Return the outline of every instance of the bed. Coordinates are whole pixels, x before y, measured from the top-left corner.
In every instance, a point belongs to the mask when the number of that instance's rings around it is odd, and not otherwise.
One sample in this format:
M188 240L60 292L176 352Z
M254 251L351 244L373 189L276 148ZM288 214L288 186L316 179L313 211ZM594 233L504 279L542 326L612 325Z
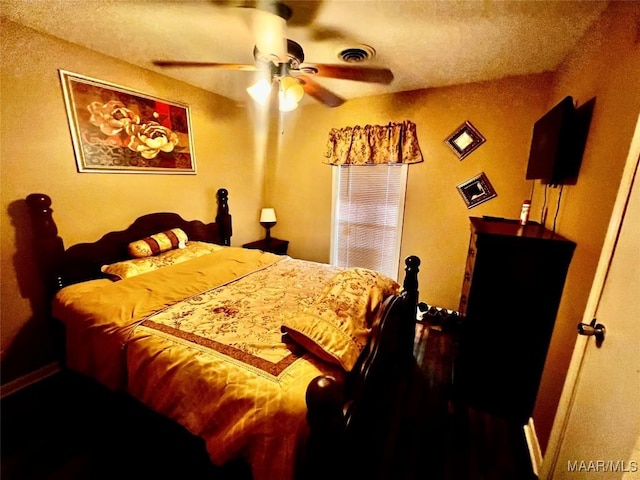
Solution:
M394 413L403 408L400 394L415 363L413 353L420 259L412 255L406 259L403 285L368 269L344 268L231 246L232 225L226 188L217 191L218 209L215 222L189 221L174 213L152 213L138 218L126 229L107 233L97 241L65 247L52 216L51 200L46 194L31 194L26 199L32 218L34 249L51 301L51 315L64 329L64 366L115 391L121 391L202 439L213 464L222 465L240 458L249 463L254 480L336 477L336 465L342 465L344 474L363 473L360 463L349 461L362 455L372 455L378 461L377 472L383 471L384 458L394 456Z

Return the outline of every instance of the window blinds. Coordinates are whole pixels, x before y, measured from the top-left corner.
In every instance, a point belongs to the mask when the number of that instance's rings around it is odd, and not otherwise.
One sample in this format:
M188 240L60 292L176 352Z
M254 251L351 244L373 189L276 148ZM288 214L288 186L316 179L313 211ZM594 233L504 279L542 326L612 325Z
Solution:
M338 266L367 268L378 271L397 281L408 165L397 164L361 166L342 166L334 167L334 190L331 263Z

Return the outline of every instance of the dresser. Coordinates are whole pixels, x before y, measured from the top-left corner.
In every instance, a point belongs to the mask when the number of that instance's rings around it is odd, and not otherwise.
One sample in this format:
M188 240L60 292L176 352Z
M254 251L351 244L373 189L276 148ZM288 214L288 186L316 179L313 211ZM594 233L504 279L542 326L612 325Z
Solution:
M519 221L471 217L471 233L459 307L460 321L453 377L453 394L455 401L522 424L527 422L532 413L567 273L576 244L569 240L535 223L521 226Z

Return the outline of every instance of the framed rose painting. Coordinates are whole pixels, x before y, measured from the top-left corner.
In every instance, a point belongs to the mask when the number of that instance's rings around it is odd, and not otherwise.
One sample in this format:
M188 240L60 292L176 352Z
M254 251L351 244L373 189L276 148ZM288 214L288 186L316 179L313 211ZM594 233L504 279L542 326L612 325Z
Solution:
M196 174L196 168L190 124L190 112L187 105L160 99L105 82L69 72L60 70L61 81L77 165L79 172L118 173L147 173Z

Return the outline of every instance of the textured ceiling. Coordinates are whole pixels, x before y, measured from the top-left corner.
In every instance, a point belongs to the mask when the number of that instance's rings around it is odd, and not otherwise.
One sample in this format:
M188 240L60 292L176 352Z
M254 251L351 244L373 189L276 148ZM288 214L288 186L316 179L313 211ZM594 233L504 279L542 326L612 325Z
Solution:
M344 64L337 54L345 48L367 44L375 50L375 57L359 65L388 67L396 77L390 86L316 77L316 81L345 98L349 98L495 79L512 75L528 74L554 70L607 5L607 1L481 0L299 0L286 2L294 12L286 27L286 36L303 45L306 63ZM156 71L240 102L247 101L246 88L254 78L248 72L198 68L163 69L152 65L154 59L186 60L254 64L253 51L256 40L251 21L254 9L238 7L242 2L228 1L128 0L1 0L2 14L12 20L52 35L145 68Z

